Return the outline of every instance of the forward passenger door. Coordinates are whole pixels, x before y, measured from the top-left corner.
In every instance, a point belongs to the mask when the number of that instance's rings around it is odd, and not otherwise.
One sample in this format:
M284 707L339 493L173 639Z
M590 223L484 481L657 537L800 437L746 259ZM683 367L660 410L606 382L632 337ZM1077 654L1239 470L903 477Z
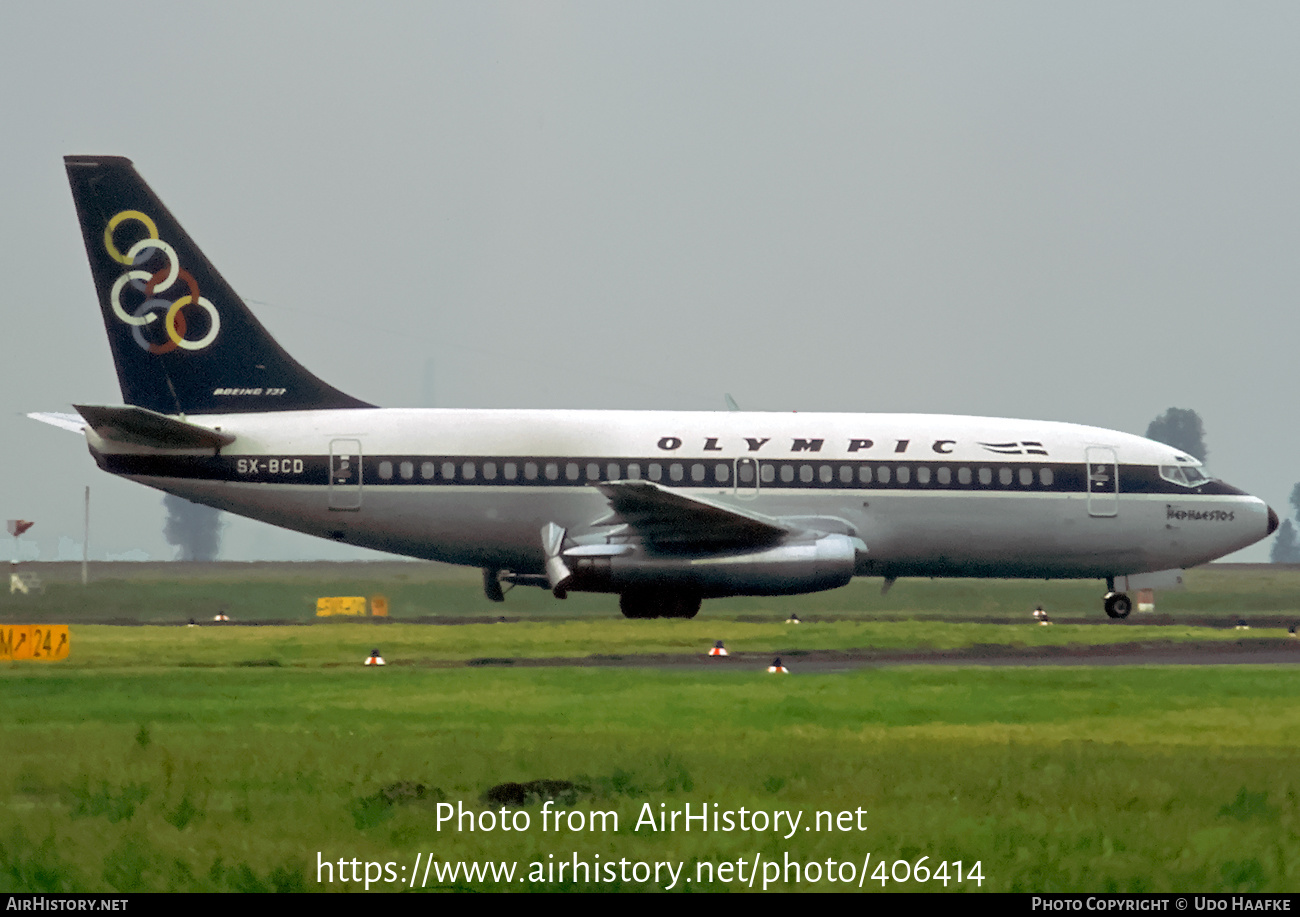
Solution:
M1089 515L1095 517L1113 517L1118 515L1119 503L1119 491L1118 464L1115 450L1110 447L1091 446L1086 448L1086 472Z

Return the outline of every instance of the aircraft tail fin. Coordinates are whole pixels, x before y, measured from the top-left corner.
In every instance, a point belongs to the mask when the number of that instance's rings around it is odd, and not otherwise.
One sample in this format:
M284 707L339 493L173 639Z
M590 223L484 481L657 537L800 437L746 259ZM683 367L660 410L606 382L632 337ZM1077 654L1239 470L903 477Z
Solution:
M126 158L110 156L66 156L65 163L124 401L160 414L238 413L308 409L373 407L322 382L285 352L215 269Z

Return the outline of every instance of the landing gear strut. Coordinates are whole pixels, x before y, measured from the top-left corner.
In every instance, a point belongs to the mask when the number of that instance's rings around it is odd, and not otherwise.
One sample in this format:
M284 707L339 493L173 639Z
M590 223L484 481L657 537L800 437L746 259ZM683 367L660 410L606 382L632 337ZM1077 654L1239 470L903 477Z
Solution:
M687 619L695 617L701 607L701 597L695 594L673 590L657 590L650 589L624 592L620 596L620 609L626 618L645 619L662 617Z
M1104 608L1109 617L1113 619L1123 619L1129 616L1132 609L1132 602L1126 593L1108 592L1104 599Z

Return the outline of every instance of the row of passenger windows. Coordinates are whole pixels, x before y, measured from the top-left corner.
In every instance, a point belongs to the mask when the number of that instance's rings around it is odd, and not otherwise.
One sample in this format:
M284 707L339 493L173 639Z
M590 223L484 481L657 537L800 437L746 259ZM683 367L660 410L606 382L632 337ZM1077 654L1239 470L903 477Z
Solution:
M1048 488L1054 484L1052 468L966 467L890 465L762 463L742 459L736 472L740 485L754 485L756 471L763 484L783 483L860 484L930 484L933 480L943 487L952 483L991 485L996 477L1000 486L1034 486L1035 482ZM507 481L534 480L588 482L643 479L643 463L515 462L444 462L423 461L419 467L420 479ZM644 478L652 481L689 482L697 484L731 485L732 469L731 463L648 463L644 465ZM394 462L381 460L378 469L381 480L393 480L395 470L401 480L415 480L417 466L411 461Z

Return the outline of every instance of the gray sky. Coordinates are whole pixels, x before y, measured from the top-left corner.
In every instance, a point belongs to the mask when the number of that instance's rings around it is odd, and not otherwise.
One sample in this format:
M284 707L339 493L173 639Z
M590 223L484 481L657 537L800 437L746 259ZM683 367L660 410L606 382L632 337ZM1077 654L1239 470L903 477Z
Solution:
M1288 513L1287 496L1300 471L1295 402L1300 256L1300 7L1292 3L745 3L60 3L0 5L0 196L6 211L0 242L11 324L3 342L3 515L38 522L26 538L43 559L80 558L82 487L93 486L92 555L168 556L160 494L98 472L78 438L21 417L24 412L121 401L60 157L71 152L127 155L286 349L344 392L387 406L424 406L431 360L436 407L721 409L727 391L746 409L970 413L1080 422L1138 433L1170 405L1196 409L1206 422L1211 471ZM223 556L246 559L364 556L358 551L232 519ZM1267 542L1234 559L1266 560Z

